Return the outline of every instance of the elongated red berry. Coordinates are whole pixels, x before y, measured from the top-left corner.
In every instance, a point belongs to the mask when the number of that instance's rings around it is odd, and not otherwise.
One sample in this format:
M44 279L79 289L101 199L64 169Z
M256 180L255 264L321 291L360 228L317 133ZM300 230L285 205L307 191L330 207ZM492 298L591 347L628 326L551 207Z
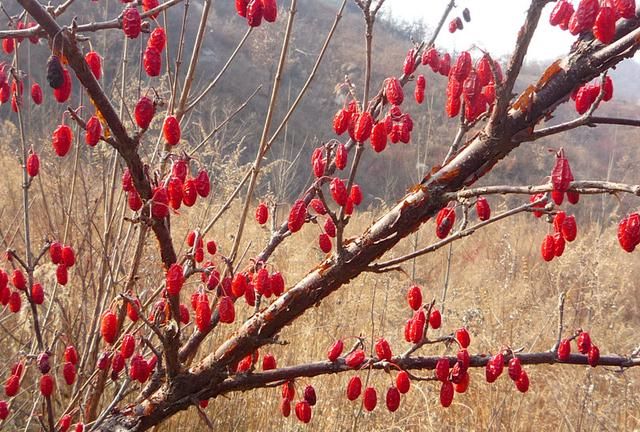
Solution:
M571 215L566 217L562 225L562 234L565 240L571 242L576 239L577 233L577 226L575 216Z
M104 339L106 343L111 344L115 342L117 331L117 316L112 311L108 311L103 314L101 321L101 325L100 330L102 338Z
M309 423L311 419L311 409L310 405L305 399L296 403L295 408L296 417L303 423Z
M449 375L449 360L446 358L441 358L436 362L435 372L435 376L439 381L444 382L448 381Z
M336 361L341 354L344 348L344 344L342 340L337 340L331 347L328 352L327 355L328 360L332 362Z
M357 118L355 124L354 135L355 141L359 142L363 142L367 140L370 136L372 130L373 124L373 119L371 115L368 111L363 111Z
M636 4L635 0L614 0L614 5L616 10L617 16L622 18L629 19L636 17Z
M547 234L543 240L541 247L541 254L544 260L548 262L552 260L555 256L555 244L553 235Z
M263 8L263 18L268 22L272 23L276 21L278 8L277 5L276 0L262 0Z
M376 153L380 153L386 148L387 142L387 133L385 125L383 122L378 122L373 128L371 134L371 145Z
M25 290L26 288L26 279L23 272L19 269L14 269L13 273L12 271L11 281L15 288L19 290Z
M65 361L69 362L75 365L78 361L78 354L76 348L72 345L68 345L65 349L63 354Z
M210 190L210 179L207 171L203 169L199 171L199 172L195 179L195 184L198 195L204 198L208 197Z
M42 395L46 397L50 397L53 393L54 385L53 377L48 374L46 374L41 376L40 381L40 391Z
M249 0L235 0L236 12L237 10L238 15L243 16L241 17L246 17L247 7L249 3Z
M381 338L376 341L375 346L376 356L381 360L391 361L392 356L392 352L388 340Z
M477 198L476 205L476 212L479 220L484 221L488 220L490 218L491 212L488 202L483 196Z
M59 263L56 269L56 279L59 284L63 286L67 284L68 280L68 267L63 263Z
M70 362L65 362L63 366L63 377L67 385L71 385L75 382L76 376L76 368L74 364Z
M209 302L207 297L203 295L198 301L195 310L195 324L199 331L204 332L209 327L211 319L212 314Z
M152 46L147 46L144 52L143 57L143 67L148 76L153 77L159 76L161 72L162 64L162 56L159 50Z
M172 146L177 144L180 140L181 135L181 131L180 126L175 116L171 115L165 119L163 126L163 135L167 144Z
M401 105L404 99L404 95L402 86L399 80L395 77L390 77L385 80L385 96L390 104L398 106Z
M529 379L527 374L525 370L522 370L520 376L516 382L516 386L519 391L523 393L527 392L529 388Z
M136 7L127 7L122 14L122 29L125 34L127 38L134 39L138 37L141 31L141 18L139 13Z
M570 356L571 348L570 341L567 339L562 339L558 347L557 352L557 356L560 361L566 361L568 360Z
M367 387L364 392L363 397L363 402L364 408L368 411L373 411L377 404L377 393L374 387Z
M62 157L66 155L70 149L73 137L72 129L68 126L63 124L58 126L55 130L52 137L52 144L55 151L58 156Z
M7 397L12 397L16 395L18 393L20 385L20 379L18 375L13 374L11 375L10 375L5 384L4 390Z
M99 141L102 134L102 125L98 117L94 115L87 121L86 126L85 140L86 144L92 147L96 145Z
M349 381L347 387L347 392L346 390L348 400L353 401L357 399L360 395L362 391L362 382L359 376L353 376Z
M456 339L459 343L462 348L467 348L470 344L470 336L466 328L465 329L464 327L457 330L456 329L455 335Z
M365 353L362 349L358 349L346 356L345 361L346 365L351 368L357 368L364 362L365 358Z
M291 233L294 233L300 230L304 224L306 217L307 210L304 200L297 200L294 204L289 214L288 221L288 228Z
M220 298L218 305L218 309L220 320L220 322L225 323L233 323L235 319L235 311L233 301L230 296L224 296Z
M616 21L616 13L613 8L605 6L600 9L596 17L593 27L593 34L599 41L605 44L609 44L614 40L616 27L615 25Z
M454 389L453 385L450 381L442 382L440 392L440 402L442 406L446 408L450 406L453 400L454 394Z
M156 27L150 35L148 42L148 46L155 48L157 51L162 52L166 45L166 35L165 31L163 27Z
M247 21L250 27L256 27L260 25L263 17L264 10L262 0L251 0L248 4L246 12Z
M97 52L93 51L89 51L85 56L85 61L86 61L96 80L100 80L102 75L102 58Z
M135 349L135 339L133 335L128 333L123 336L121 344L120 351L121 355L126 359L130 358L133 354Z
M257 207L256 209L255 218L258 223L258 224L263 225L267 222L268 216L268 208L265 203L260 203Z
M34 177L38 175L39 171L40 163L38 155L32 151L31 150L27 159L26 166L27 173L30 177Z
M183 273L183 267L179 264L175 263L171 265L166 274L166 287L169 294L174 296L178 295L185 281Z
M147 129L155 113L155 106L152 100L146 96L142 96L138 101L135 107L134 114L135 120L137 125L142 129Z
M592 345L591 340L589 333L585 332L581 332L576 339L576 345L577 343L578 351L582 354L587 354L589 351Z
M599 349L597 346L592 344L592 345L589 350L587 356L588 364L592 367L596 367L598 364L600 358L600 354Z
M31 298L34 304L41 305L44 301L44 291L42 285L39 283L34 283L31 288Z
M324 233L323 233L319 235L318 240L318 245L322 252L326 253L330 252L332 248L332 244L331 239L328 234Z
M409 288L407 295L407 301L411 309L417 311L421 307L422 303L422 293L420 287L414 285Z
M198 196L197 191L195 180L190 178L183 181L183 202L188 208L194 205L196 201Z
M436 329L440 328L442 320L440 311L437 309L433 309L430 315L429 320L429 324L431 328Z
M513 358L509 360L508 368L508 372L509 376L513 381L517 381L519 378L522 372L522 367L520 359L516 357Z
M578 5L576 10L569 20L569 29L572 35L576 35L590 29L594 24L599 8L599 4L598 0L581 0Z
M277 365L275 357L271 354L265 354L263 358L262 365L262 369L265 371L269 370L276 369Z
M398 389L394 386L390 386L387 391L385 400L387 408L390 412L395 412L399 408L400 402L400 393Z
M405 371L400 371L396 377L396 386L398 389L400 393L405 394L409 391L410 387L410 379L408 373Z
M40 105L41 104L43 100L43 96L42 89L38 83L33 83L31 89L31 96L33 101L36 105Z
M315 406L315 405L317 401L317 396L314 387L311 385L307 385L304 390L303 394L304 400L308 402L310 406Z

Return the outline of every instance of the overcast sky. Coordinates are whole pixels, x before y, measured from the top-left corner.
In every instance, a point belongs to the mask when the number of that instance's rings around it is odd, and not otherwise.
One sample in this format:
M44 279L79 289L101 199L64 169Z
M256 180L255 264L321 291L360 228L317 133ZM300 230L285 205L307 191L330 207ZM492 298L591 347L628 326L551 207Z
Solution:
M472 23L465 24L465 30L450 34L446 27L436 44L450 49L462 50L470 48L474 43L481 48L488 50L494 57L512 53L518 31L523 23L530 0L457 0L451 18L460 15L466 6L471 10ZM549 15L555 3L546 5L541 21L541 25L532 41L528 59L544 60L558 57L568 52L574 37L569 34L549 25ZM384 8L394 16L409 21L424 20L431 29L435 27L449 0L386 0Z

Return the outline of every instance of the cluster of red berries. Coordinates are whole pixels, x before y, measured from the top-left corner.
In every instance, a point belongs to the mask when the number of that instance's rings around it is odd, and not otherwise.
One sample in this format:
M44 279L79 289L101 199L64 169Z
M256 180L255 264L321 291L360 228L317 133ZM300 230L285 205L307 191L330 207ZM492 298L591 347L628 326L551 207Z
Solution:
M114 381L118 380L120 373L125 367L128 360L129 362L128 374L131 380L141 383L145 383L151 375L157 364L157 358L154 353L149 359L145 359L140 353L134 354L136 347L135 337L130 334L125 334L122 339L121 345L119 350L103 351L100 355L97 362L97 369L104 371L111 369L111 379Z
M454 33L459 30L463 30L464 26L462 18L465 20L468 24L471 20L470 12L468 8L465 8L462 13L462 17L455 17L449 22L448 29L450 33Z
M259 27L264 17L265 21L272 23L276 21L278 9L276 0L235 0L235 4L238 15L247 19L247 22L250 27Z
M575 339L577 348L580 353L587 356L588 364L592 367L597 367L600 357L599 347L592 343L589 333L581 330L580 329L574 337L566 339L562 339L559 344L557 350L557 356L558 360L564 362L570 360L571 348L571 341Z
M73 249L71 246L62 244L54 241L49 245L49 254L52 263L57 265L56 272L56 276L57 282L61 285L65 285L68 281L68 269L74 266L75 262L75 254Z
M564 211L558 211L553 220L554 234L550 234L546 235L542 243L541 250L542 257L546 262L553 260L553 258L562 256L565 249L566 242L572 242L577 237L577 226L575 216L571 215L568 217Z
M143 67L148 76L155 77L160 75L162 63L162 53L166 45L166 34L163 27L157 27L151 34L147 42L147 45L143 55Z
M558 26L563 30L569 30L572 35L577 35L582 33L591 31L596 39L605 44L611 43L615 37L616 25L617 20L635 18L636 14L636 7L635 0L607 0L603 1L595 0L580 0L576 9L568 0L561 0L556 3L550 17L550 22L552 26Z
M305 424L311 422L312 412L312 407L316 405L317 401L317 397L315 389L312 385L307 385L304 390L302 395L302 399L295 404L295 414L299 421ZM282 396L280 404L280 408L281 414L285 417L289 417L291 410L291 404L295 397L296 391L294 382L288 381L282 385Z
M24 39L22 36L17 38L6 38L2 40L2 49L5 54L9 55L13 54L17 44L21 44ZM16 26L16 30L21 30L31 28L37 25L31 21L27 23L22 21L17 21ZM28 37L29 41L33 44L37 44L39 40L39 36L36 34Z
M10 87L8 83L4 63L0 63L0 104L6 103L11 97L11 105L12 111L17 112L22 104L23 82L13 80ZM23 40L22 36L19 38L6 38L2 40L2 50L5 54L10 55L14 53L17 44L20 44ZM43 98L42 90L39 84L34 82L31 88L31 95L32 99L36 105L41 105ZM18 21L16 27L17 30L29 28L37 25L33 22L26 23L22 21ZM39 39L37 35L28 37L32 44L37 44Z
M410 308L414 311L412 317L406 321L404 329L404 335L405 341L412 343L417 344L423 341L426 329L429 327L436 329L440 328L442 320L440 311L436 308L432 308L429 316L427 317L425 312L426 308L422 301L422 292L420 287L414 285L409 288L407 295L407 301Z
M613 98L613 83L611 78L608 76L604 79L603 90L602 91L599 83L587 83L577 88L572 92L571 97L575 102L576 111L581 115L587 112L592 106L597 99L601 91L603 92L602 101L607 102Z

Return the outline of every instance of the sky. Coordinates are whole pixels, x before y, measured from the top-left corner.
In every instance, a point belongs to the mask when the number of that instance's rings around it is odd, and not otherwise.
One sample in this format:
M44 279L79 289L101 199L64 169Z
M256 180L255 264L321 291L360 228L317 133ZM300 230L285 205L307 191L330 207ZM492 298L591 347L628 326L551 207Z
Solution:
M471 13L471 23L465 23L465 30L450 34L447 29L447 23L436 43L437 46L458 51L468 49L475 44L479 47L488 51L496 58L512 52L518 32L524 21L531 0L457 0L450 17L461 16L463 8L468 7ZM575 37L549 24L549 16L555 4L550 2L544 9L540 26L533 39L528 55L527 60L545 60L557 58L568 52ZM398 18L409 21L422 20L432 29L435 28L449 0L385 0L384 11Z

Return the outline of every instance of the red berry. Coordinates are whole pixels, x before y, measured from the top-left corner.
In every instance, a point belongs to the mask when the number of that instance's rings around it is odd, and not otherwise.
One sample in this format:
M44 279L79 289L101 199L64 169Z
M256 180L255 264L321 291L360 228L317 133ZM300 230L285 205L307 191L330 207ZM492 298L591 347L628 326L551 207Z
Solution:
M342 340L337 340L331 347L328 352L327 354L328 360L332 362L336 361L341 354L343 350L344 346L344 344Z
M167 144L172 146L178 144L180 140L181 135L181 131L180 126L175 116L171 115L165 118L163 126L163 135Z
M373 119L371 115L367 110L358 116L355 122L354 136L355 142L363 142L367 140L370 136L372 130L373 124Z
M414 286L410 287L407 296L407 300L410 308L416 311L421 307L422 303L422 295L420 287L414 285Z
M59 87L54 89L54 96L57 102L62 103L66 102L71 94L72 88L72 84L71 77L69 72L66 68L62 68L62 85Z
M102 134L102 125L98 117L94 115L87 121L86 126L85 140L86 144L92 147L96 145L99 141Z
M98 53L94 51L89 51L85 56L85 60L97 81L101 79L102 73L102 58Z
M297 200L294 204L290 212L288 219L288 228L291 233L294 233L300 230L304 224L306 216L306 203L302 200Z
M36 105L40 105L42 103L43 99L43 95L42 90L39 84L37 83L33 83L31 89L31 96L33 101Z
M263 4L262 0L251 0L248 4L246 11L246 15L249 26L256 27L260 25L262 20L264 11Z
M167 185L167 192L169 200L169 204L174 210L178 210L181 207L183 199L183 183L178 177L172 176L169 181Z
M566 361L569 359L571 350L570 342L568 339L564 339L562 340L561 340L557 350L557 354L558 360L562 361Z
M429 324L431 328L436 329L440 328L442 319L441 318L441 314L438 309L434 309L431 313L429 319Z
M484 221L488 220L490 218L491 212L488 202L483 196L477 198L476 205L476 212L479 220Z
M75 382L76 374L76 368L74 364L70 362L65 362L63 366L63 377L67 385L71 385Z
M139 313L137 312L141 309L141 305L139 299L135 298L134 301L134 305L130 303L132 302L127 302L127 315L132 322L137 322L139 318Z
M571 215L566 217L562 225L561 231L564 239L570 242L576 239L577 233L577 227L576 223L575 216Z
M585 332L581 332L576 339L576 343L578 348L578 351L583 354L587 354L591 348L592 345L589 333Z
M188 208L194 205L197 199L198 194L197 193L196 183L194 179L190 178L183 181L183 202Z
M209 176L206 170L201 170L196 177L195 181L195 185L198 195L204 198L208 197L210 190L210 181Z
M342 170L346 167L347 163L348 154L346 148L344 144L340 143L337 147L335 157L335 162L336 168Z
M166 274L166 287L167 291L170 295L177 296L179 293L185 281L183 273L183 267L179 264L175 263L171 265Z
M169 212L169 196L166 188L159 186L154 188L151 202L151 206L152 216L156 219L163 219L168 216Z
M335 237L336 235L336 228L334 223L332 219L331 218L327 218L323 227L324 231L331 237Z
M597 15L593 27L593 34L598 40L605 44L611 43L615 37L616 25L615 27L616 19L616 13L612 7L601 7Z
M48 374L46 374L41 376L40 381L40 391L42 395L46 397L50 397L53 393L54 385L53 377Z
M237 10L238 15L243 16L241 17L246 17L247 8L249 1L250 0L235 0L236 12Z
M39 305L43 303L44 299L44 293L42 285L38 283L34 283L31 288L31 298L34 303L35 304Z
M142 129L147 129L155 113L155 106L152 100L146 96L142 96L138 101L135 107L134 114L135 120L137 125Z
M437 361L435 369L435 376L439 381L444 382L448 381L449 375L449 360L446 358L442 358Z
M101 326L100 331L102 336L107 344L114 344L118 329L117 328L117 316L112 311L108 311L103 314L101 321Z
M603 97L603 101L607 102L608 101L612 99L614 90L613 87L613 82L612 80L608 75L605 79L603 86L604 92Z
M218 309L220 320L220 322L225 323L233 323L235 319L235 311L233 301L230 296L224 296L219 299Z
M256 209L256 213L255 216L256 220L260 225L264 225L267 222L268 218L268 210L267 206L263 203L260 203Z
M126 359L130 358L133 354L135 349L135 338L130 334L125 334L122 340L120 350L121 355Z
M442 382L440 392L440 402L442 406L446 408L450 406L453 400L454 392L453 384L449 381L444 381L446 382Z
M141 18L137 8L133 7L128 7L123 11L122 18L122 29L126 36L131 39L134 39L138 37L141 31Z
M374 410L377 404L377 393L374 387L367 387L364 392L363 397L363 404L365 409L370 412Z
M387 142L387 133L385 123L379 122L373 127L371 135L371 145L376 153L380 153L386 148Z
M516 386L519 391L523 393L527 393L529 386L529 379L527 374L525 370L522 370L520 376L516 382Z
M456 217L455 213L455 209L450 207L445 207L439 211L436 220L436 236L441 239L446 238L453 227Z
M569 23L569 29L572 35L576 35L590 29L594 24L599 8L599 4L598 0L581 0L575 12L571 17Z
M464 327L457 330L456 329L455 335L456 339L459 343L462 348L467 348L470 344L470 336L466 328L465 329Z
M283 416L285 417L289 417L291 408L290 401L289 399L282 398L280 404L280 410Z
M20 269L14 269L14 270L11 277L11 281L15 288L19 290L25 290L26 288L26 279L24 275Z
M208 299L207 297L203 295L200 298L195 309L195 320L196 326L200 332L204 332L209 327L211 320L211 311Z
M399 408L400 402L400 393L398 389L391 385L387 391L386 398L386 403L387 409L391 412L395 412Z
M20 379L18 375L12 374L8 379L5 384L5 393L7 397L12 397L16 395L18 393L20 385Z
M399 80L395 77L390 77L385 80L385 89L384 87L385 96L390 104L398 106L401 105L404 99L403 89L401 84Z
M376 356L381 360L391 361L392 356L392 352L388 341L383 338L376 340L375 346Z
M358 349L346 356L345 361L346 365L351 368L357 368L364 362L365 358L365 353L362 349Z
M153 77L159 76L161 71L162 63L162 59L161 52L153 46L147 46L144 52L143 57L143 65L144 69L148 76Z
M563 22L568 21L573 13L573 8L570 3L565 0L559 0L552 11L550 17L550 24L553 26L558 26Z
M13 291L10 295L8 303L9 304L9 308L12 313L16 313L20 311L22 302L21 303L21 298L18 292Z
M72 131L70 127L66 125L59 125L55 130L52 137L52 144L55 151L58 156L62 157L66 155L70 149L73 137Z
M600 358L600 354L598 346L592 345L589 350L587 356L588 364L592 367L596 367L598 364Z
M400 393L405 394L409 391L410 387L410 379L408 373L405 371L400 371L396 377L396 386L398 389Z
M157 0L142 0L142 8L144 12L147 12L159 6L159 1ZM159 12L155 12L155 13L149 15L150 18L155 19L159 16Z
M310 406L315 406L317 399L316 393L314 387L310 385L309 385L305 387L303 395L304 399L304 400L308 402Z
M343 108L337 112L334 116L333 121L333 129L337 135L342 135L347 129L350 123L351 118L352 114L349 110Z
M516 357L510 359L508 366L508 372L509 376L513 381L517 381L519 378L522 372L522 368L520 359Z
M9 414L9 407L7 402L3 400L0 400L0 420L6 420Z
M544 260L548 262L552 260L555 256L555 244L553 235L547 234L544 239L541 246L541 254Z
M557 232L553 235L554 245L554 254L557 258L558 257L562 256L563 253L565 248L565 240L561 233Z
M165 31L163 27L156 27L150 35L148 42L148 46L155 48L157 51L162 52L166 45L166 35Z
M127 196L129 208L133 211L137 211L141 209L143 204L141 199L139 195L136 190L132 190L127 193Z
M15 46L15 43L13 38L7 38L2 40L2 44L3 50L6 54L12 54L14 50Z
M56 278L58 283L63 286L67 284L68 280L68 267L63 263L62 263L57 266L56 271Z
M636 5L635 0L614 0L615 9L618 16L627 19L635 18L636 14Z
M347 396L348 400L353 401L357 399L360 395L362 390L362 382L359 376L353 376L349 381L347 388Z
M414 314L409 331L410 341L414 343L419 343L423 338L426 321L424 310L421 309Z
M265 21L273 23L277 17L277 9L278 11L276 0L262 0L263 8L263 17Z
M75 365L78 361L78 354L76 348L72 345L70 345L65 348L64 353L64 358L66 362L69 362Z
M416 50L412 49L408 51L403 64L403 72L405 75L409 75L413 73L414 72L416 68L415 57L415 51Z
M271 354L266 354L263 358L262 367L263 371L272 370L272 369L276 369L277 365L275 357Z
M323 233L319 235L318 242L320 248L324 253L328 253L330 252L332 248L332 244L331 239L328 234L324 233Z
M311 408L309 403L305 400L296 403L295 408L296 417L303 423L309 423L311 419Z
M62 245L58 242L53 241L50 245L49 250L50 258L53 264L58 264L63 261L62 260Z

